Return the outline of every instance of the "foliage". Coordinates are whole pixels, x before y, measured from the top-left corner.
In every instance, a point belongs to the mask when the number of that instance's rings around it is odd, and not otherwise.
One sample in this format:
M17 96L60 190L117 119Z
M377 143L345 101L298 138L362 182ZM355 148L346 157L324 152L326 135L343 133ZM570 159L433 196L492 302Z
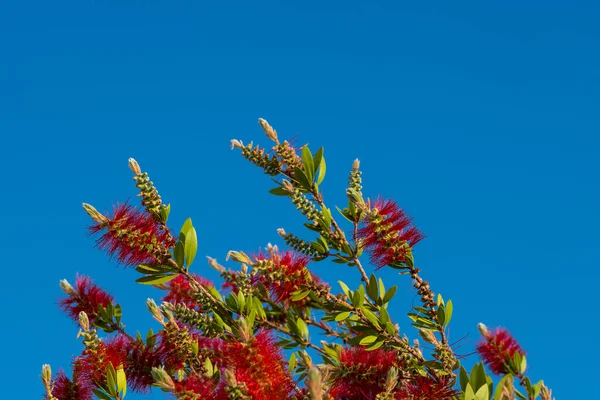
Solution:
M93 221L90 231L98 236L97 246L140 273L137 283L154 286L166 292L160 305L148 298L147 308L159 325L158 330L132 336L123 325L121 308L110 295L86 277L78 276L74 288L64 279L60 285L67 297L59 301L64 312L78 322L85 350L74 359L71 379L61 372L53 378L49 365L43 365L42 376L46 399L124 399L128 390L143 393L155 388L180 399L411 399L433 400L450 399L470 400L551 399L551 393L542 381L534 384L527 378L525 352L505 329L490 331L480 323L482 339L476 348L491 372L501 377L496 387L480 362L468 374L448 340L447 332L454 310L452 301L435 294L415 263L412 248L424 237L409 217L392 199L371 200L364 198L359 160L352 164L346 193L349 202L334 215L326 203L320 187L327 173L323 148L313 153L306 145L297 150L287 141L281 142L275 130L263 119L258 120L273 145L271 150L232 139L232 147L277 182L271 194L286 197L306 219L307 233L298 234L277 230L289 249L284 251L270 244L265 251L252 256L237 250L230 251L226 259L238 268L226 267L209 257L209 265L219 271L223 281L221 289L192 271L198 246L196 228L188 218L176 236L167 224L171 205L165 205L153 183L133 158L128 161L141 199L141 209L127 204L117 205L111 215L103 215L87 203L84 208ZM431 352L407 336L392 319L388 310L398 286L387 286L376 272L381 268L391 268L409 276L421 302L407 314L414 328ZM320 280L311 266L325 260L355 268L363 282L353 289L341 280L332 286ZM374 272L368 274L369 263Z

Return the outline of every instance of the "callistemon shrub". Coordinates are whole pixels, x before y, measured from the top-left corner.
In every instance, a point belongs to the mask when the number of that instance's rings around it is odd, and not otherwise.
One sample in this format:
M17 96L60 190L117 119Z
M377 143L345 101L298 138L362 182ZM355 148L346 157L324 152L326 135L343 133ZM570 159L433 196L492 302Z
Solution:
M232 147L276 182L271 194L288 198L296 210L306 218L305 232L278 231L287 248L272 246L257 252L229 251L227 267L210 258L207 263L221 274L222 282L209 282L192 267L198 247L195 227L189 218L177 232L168 225L170 206L164 203L148 175L133 158L128 161L142 204L117 203L106 216L87 203L82 206L91 218L90 232L96 239L96 246L113 257L116 262L139 271L138 284L151 285L163 291L160 301L149 299L146 304L157 325L144 334L126 330L121 309L112 296L86 276L77 276L72 284L65 280L59 282L65 296L58 302L64 313L78 324L83 346L81 354L73 359L71 371L53 374L49 365L41 367L46 400L123 399L130 392L163 391L167 397L182 399L248 399L263 400L304 399L369 400L412 399L431 400L454 399L470 400L551 399L551 392L542 381L534 384L528 379L525 352L506 329L479 327L482 337L476 348L483 362L466 372L446 335L453 313L453 302L436 293L414 263L413 248L425 237L396 201L363 193L359 160L350 165L346 203L333 208L320 188L327 172L323 148L313 152L306 146L298 148L281 139L265 120L258 120L271 143L270 149L232 139ZM410 279L418 298L408 314L414 328L413 332L401 332L388 311L397 289L377 276L383 267L398 270L402 279ZM319 264L326 260L351 267L363 282L354 288L341 281L331 285L318 278ZM485 366L497 379L487 375Z

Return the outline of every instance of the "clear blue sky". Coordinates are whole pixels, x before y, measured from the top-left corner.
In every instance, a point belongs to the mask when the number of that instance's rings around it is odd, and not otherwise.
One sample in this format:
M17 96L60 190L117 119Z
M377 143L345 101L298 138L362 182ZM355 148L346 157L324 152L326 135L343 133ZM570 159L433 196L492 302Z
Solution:
M596 2L422 2L418 5L395 2L318 1L290 2L45 1L3 1L0 9L0 114L3 229L0 236L4 275L3 369L8 376L1 397L39 398L43 390L38 377L42 363L68 368L70 355L80 353L75 326L56 309L60 278L73 280L76 272L89 274L124 306L125 322L134 330L152 325L143 300L160 292L133 284L136 272L119 268L96 250L85 232L88 219L79 205L84 201L108 211L113 201L136 199L126 159L135 156L173 208L171 221L175 230L190 215L199 231L200 255L211 255L223 261L228 249L251 251L277 240L276 227L298 232L301 220L287 201L268 195L269 179L229 149L229 138L268 143L255 119L266 117L284 137L297 135L297 143L324 146L329 168L324 190L330 205L343 202L346 176L354 157L362 159L366 195L393 197L406 209L428 237L415 248L417 261L435 289L455 302L451 338L469 337L461 352L470 353L477 338L476 323L510 328L528 352L531 377L545 378L559 399L588 398L589 383L574 383L600 374L592 349L599 327L595 305L598 282L600 119L600 10ZM401 327L410 328L404 314L414 299L408 280L389 271L382 274L401 288L394 312ZM347 268L322 263L315 271L330 282L351 274ZM198 259L195 271L215 280L213 272Z

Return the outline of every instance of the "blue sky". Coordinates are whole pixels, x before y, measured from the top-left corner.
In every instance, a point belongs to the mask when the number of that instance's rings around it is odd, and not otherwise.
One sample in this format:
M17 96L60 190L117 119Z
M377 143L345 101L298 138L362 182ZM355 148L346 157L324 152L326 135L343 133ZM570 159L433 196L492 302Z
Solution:
M268 144L255 120L266 117L282 135L315 149L324 145L329 170L323 189L329 205L343 203L346 178L354 157L362 160L366 195L395 198L429 237L414 248L417 262L435 290L454 301L455 309L450 335L453 340L469 335L460 352L472 352L479 322L509 328L526 348L532 379L544 378L558 398L585 398L589 385L582 382L600 372L590 353L599 327L594 306L598 280L599 170L600 10L596 2L430 2L406 5L399 2L305 2L23 1L0 4L0 114L3 229L0 233L0 249L4 255L4 321L0 336L5 345L3 369L11 375L2 396L38 399L43 390L38 377L42 363L68 368L70 356L81 350L76 327L57 310L58 281L84 272L114 294L125 310L124 320L133 331L153 324L144 307L146 297L160 298L159 291L133 284L136 272L116 267L86 235L87 217L79 206L85 200L104 212L116 201L136 200L126 158L134 156L151 176L166 201L172 203L171 223L175 230L190 215L199 233L200 253L223 260L229 248L251 252L277 240L276 227L300 233L301 220L287 201L268 195L269 179L229 149L229 138ZM382 276L401 287L394 308L395 319L414 336L404 315L415 297L406 278L384 270ZM314 271L330 283L352 274L348 268L322 263ZM215 280L210 268L197 260L195 271Z

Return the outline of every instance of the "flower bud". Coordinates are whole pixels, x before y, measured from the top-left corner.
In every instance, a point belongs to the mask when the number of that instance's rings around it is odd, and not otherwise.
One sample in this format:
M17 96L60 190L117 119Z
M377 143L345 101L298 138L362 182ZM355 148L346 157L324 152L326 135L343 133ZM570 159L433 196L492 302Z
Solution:
M72 297L77 295L76 291L75 290L66 279L64 279L60 281L60 286L64 293Z
M482 336L487 337L490 335L488 330L486 326L482 323L479 323L477 327Z
M42 374L41 376L44 386L49 389L51 380L52 375L51 366L48 364L43 364L42 369Z
M211 267L221 273L225 271L225 268L217 262L217 260L213 258L207 256L208 262Z
M279 143L277 134L276 132L267 121L259 117L258 121L264 131L269 139L278 144Z
M86 332L87 332L90 330L89 319L87 315L84 311L81 311L79 314L79 323L82 329Z
M310 369L306 380L306 384L311 400L321 400L323 397L323 383L321 374L318 368L313 365Z
M283 180L282 184L282 188L286 191L290 193L294 193L295 190L292 184L287 180Z
M152 376L157 386L161 388L164 392L172 392L176 389L173 381L171 377L163 368L159 368L153 367L151 373Z
M229 251L227 255L226 260L233 259L231 260L241 263L253 264L251 260L245 253L231 250L232 251Z
M355 159L352 165L353 172L357 172L358 171L360 167L360 163L359 159Z
M82 205L85 211L92 219L98 223L103 224L109 221L108 220L104 215L103 215L96 210L92 205L85 203L82 204Z
M165 325L164 320L164 318L159 308L156 304L154 300L150 298L148 298L146 302L147 307L150 313L152 314L153 318L164 326Z
M237 148L243 148L243 145L241 141L234 139L232 139L231 142L231 147L232 149Z
M137 161L133 158L129 158L128 163L129 167L131 170L135 175L140 175L141 173L141 169Z

